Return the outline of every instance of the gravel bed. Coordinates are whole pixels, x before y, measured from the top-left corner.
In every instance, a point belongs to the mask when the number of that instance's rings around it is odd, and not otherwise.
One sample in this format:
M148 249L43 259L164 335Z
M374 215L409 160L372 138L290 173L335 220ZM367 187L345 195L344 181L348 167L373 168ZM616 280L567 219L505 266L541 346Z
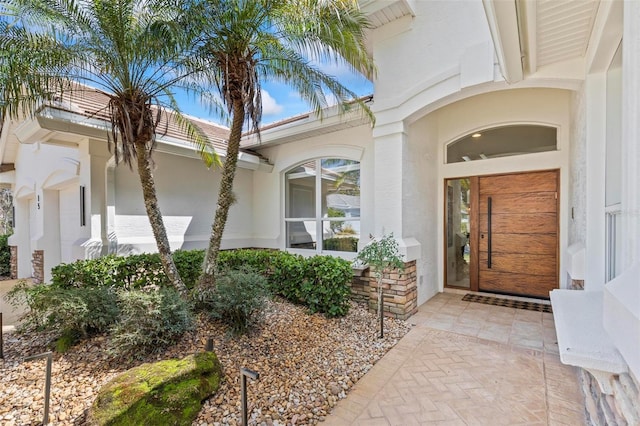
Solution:
M347 317L330 320L319 314L309 315L304 308L280 301L272 301L269 306L260 327L246 336L230 337L224 324L199 319L196 331L188 333L175 345L160 353L150 355L141 360L114 358L106 352L106 337L100 336L83 342L64 354L54 354L53 359L50 411L50 424L61 425L83 424L85 411L91 404L101 386L121 372L143 362L184 356L204 348L208 337L214 338L214 350L222 363L225 377L218 392L207 401L193 425L240 425L240 367L247 367L260 373L259 381L248 381L249 423L255 425L292 425L315 424L322 421L339 399L344 398L349 390L410 328L408 322L385 318L385 339L377 339L376 314L368 312L364 305L353 303ZM25 362L23 357L46 351L51 337L43 334L5 334L4 339L4 360L0 360L0 424L7 426L42 424L45 360Z

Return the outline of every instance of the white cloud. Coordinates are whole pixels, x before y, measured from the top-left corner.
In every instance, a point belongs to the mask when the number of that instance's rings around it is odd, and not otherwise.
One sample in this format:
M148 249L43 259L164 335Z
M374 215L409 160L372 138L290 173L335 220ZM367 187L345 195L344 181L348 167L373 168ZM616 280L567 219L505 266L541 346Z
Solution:
M277 102L266 90L262 90L261 94L262 96L262 103L263 115L267 116L280 114L283 111L284 107Z

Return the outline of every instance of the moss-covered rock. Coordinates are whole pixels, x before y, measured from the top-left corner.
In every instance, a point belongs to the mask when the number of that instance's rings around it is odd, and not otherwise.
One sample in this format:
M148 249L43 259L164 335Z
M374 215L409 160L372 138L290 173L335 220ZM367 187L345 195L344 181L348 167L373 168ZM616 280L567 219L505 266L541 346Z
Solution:
M201 408L201 403L218 389L222 373L219 361L214 352L203 352L180 359L174 359L140 365L121 374L102 387L90 410L88 418L89 424L100 425L191 425Z

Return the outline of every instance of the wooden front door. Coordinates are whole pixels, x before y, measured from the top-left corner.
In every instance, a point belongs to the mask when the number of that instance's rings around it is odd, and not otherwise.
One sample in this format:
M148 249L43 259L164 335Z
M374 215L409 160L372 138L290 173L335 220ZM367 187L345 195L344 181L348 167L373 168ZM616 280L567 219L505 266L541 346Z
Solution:
M558 170L548 171L478 177L477 220L477 233L472 240L477 249L477 282L478 290L544 298L549 298L549 291L558 287Z

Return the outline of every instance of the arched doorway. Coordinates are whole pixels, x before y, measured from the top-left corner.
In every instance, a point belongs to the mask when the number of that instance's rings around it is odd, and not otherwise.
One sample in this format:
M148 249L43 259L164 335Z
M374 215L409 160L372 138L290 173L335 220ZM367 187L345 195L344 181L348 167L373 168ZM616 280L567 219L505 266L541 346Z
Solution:
M559 244L559 170L554 170L474 176L445 180L445 255L446 259L445 276L445 285L449 287L516 295L548 298L550 289L558 288ZM510 126L510 128L468 135L452 143L447 149L447 161L455 162L480 160L556 149L555 129L541 126ZM509 142L519 134L523 136L514 143ZM473 140L485 137L486 142L480 143Z

